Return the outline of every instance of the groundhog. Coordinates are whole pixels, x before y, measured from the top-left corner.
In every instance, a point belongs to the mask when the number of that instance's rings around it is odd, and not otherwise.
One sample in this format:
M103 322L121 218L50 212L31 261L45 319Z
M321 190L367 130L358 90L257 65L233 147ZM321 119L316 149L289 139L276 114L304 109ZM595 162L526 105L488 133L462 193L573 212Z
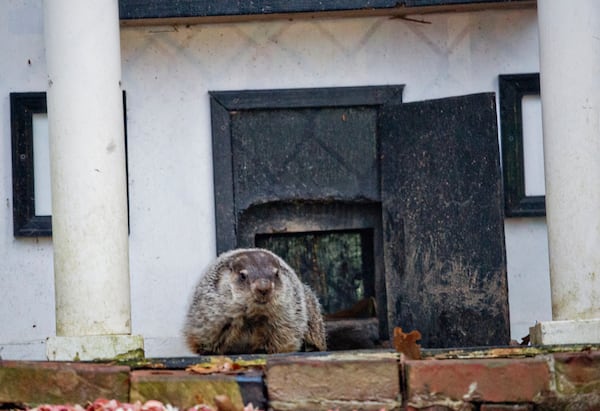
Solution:
M326 350L326 337L320 303L311 289L300 281L293 269L280 257L265 249L252 248L248 249L238 249L221 254L202 275L196 287L188 313L184 333L189 348L199 354L278 353L305 350Z

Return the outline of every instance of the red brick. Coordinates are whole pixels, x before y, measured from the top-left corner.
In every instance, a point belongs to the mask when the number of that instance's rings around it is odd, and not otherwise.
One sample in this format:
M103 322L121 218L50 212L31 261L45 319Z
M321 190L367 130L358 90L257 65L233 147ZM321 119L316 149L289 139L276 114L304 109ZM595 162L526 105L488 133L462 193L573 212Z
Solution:
M559 393L568 395L572 394L598 392L600 391L600 351L588 351L590 352L570 353L558 353L554 354L557 389Z
M533 411L533 404L482 404L479 411Z
M0 361L0 403L51 404L79 404L83 405L98 398L111 398L121 401L129 401L129 367L83 363Z
M383 407L389 410L399 408L400 385L398 355L391 353L339 353L341 354L275 356L267 358L266 379L269 400L274 409L352 409L379 409Z
M475 406L468 402L454 402L451 407L443 405L437 404L432 404L430 405L425 401L419 404L408 404L405 409L407 411L475 411Z
M175 406L181 409L186 409L203 402L214 406L214 398L218 395L227 395L236 407L241 409L243 405L242 395L235 376L218 374L210 375L201 375L179 370L140 370L131 372L131 385L130 398L131 402L139 401L156 400Z
M537 397L549 391L551 375L547 361L542 358L527 358L523 359L479 359L457 360L433 360L405 361L408 402L417 402L427 398L448 399L454 401L503 402L532 402Z

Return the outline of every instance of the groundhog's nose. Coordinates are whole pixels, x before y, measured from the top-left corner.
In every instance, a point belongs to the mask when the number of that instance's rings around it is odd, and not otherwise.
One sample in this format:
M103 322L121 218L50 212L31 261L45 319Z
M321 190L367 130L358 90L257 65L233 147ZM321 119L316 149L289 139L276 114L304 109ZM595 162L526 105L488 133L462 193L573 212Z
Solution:
M260 278L255 281L253 285L253 288L256 294L260 297L266 297L271 292L272 288L272 284L270 280L264 278Z

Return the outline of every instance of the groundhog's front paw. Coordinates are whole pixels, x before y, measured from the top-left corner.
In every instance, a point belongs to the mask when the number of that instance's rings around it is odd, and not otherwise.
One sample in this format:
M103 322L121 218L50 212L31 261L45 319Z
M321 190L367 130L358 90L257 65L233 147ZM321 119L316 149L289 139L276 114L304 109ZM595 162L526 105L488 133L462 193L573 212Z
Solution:
M268 354L285 353L292 352L296 352L300 351L302 347L302 343L293 342L291 342L287 344L275 345L269 345L266 347L266 351Z

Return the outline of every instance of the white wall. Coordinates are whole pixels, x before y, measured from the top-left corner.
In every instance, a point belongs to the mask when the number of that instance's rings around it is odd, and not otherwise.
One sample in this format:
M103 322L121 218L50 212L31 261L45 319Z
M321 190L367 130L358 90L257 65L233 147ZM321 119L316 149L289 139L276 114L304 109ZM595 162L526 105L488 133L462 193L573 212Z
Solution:
M122 28L123 87L127 91L128 145L131 234L130 245L133 332L145 336L147 356L188 355L178 338L193 285L202 269L215 255L215 247L210 118L208 91L217 90L405 84L404 101L409 101L487 91L497 91L497 74L538 71L537 35L535 10L519 11L499 11L423 16L431 25L386 18L290 21L209 25ZM44 358L43 340L55 331L51 240L45 239L15 239L12 235L9 91L45 91L46 83L40 0L4 1L0 3L0 185L2 196L0 242L0 355L4 358ZM512 219L505 222L512 338L519 339L536 320L550 320L549 286L545 221L541 219Z
M45 353L43 342L46 337L55 333L54 305L54 289L51 242L48 238L14 239L12 232L12 199L10 113L9 92L45 91L47 84L43 38L41 1L29 1L11 0L0 2L0 198L0 358L37 358Z

